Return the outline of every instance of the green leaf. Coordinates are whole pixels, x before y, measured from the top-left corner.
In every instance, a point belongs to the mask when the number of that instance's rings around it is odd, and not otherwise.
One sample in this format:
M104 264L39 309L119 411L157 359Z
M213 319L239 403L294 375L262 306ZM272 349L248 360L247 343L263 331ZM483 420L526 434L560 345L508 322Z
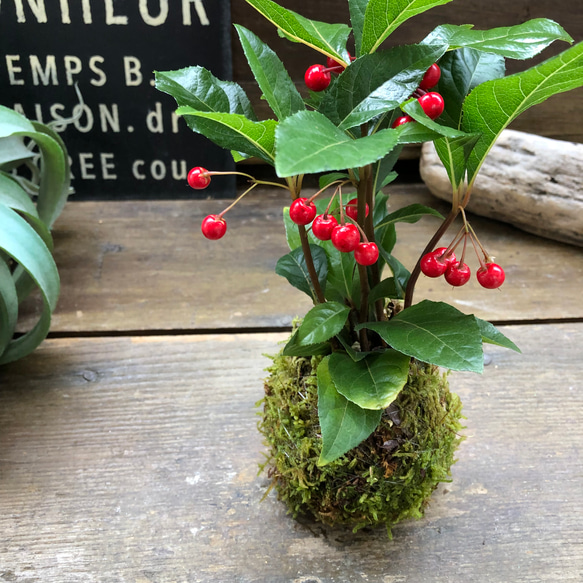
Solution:
M16 325L18 317L18 298L11 272L4 260L0 257L0 356L1 356L12 338Z
M15 136L6 137L0 138L0 169L7 170L17 167L22 163L27 160L34 157L34 153L25 146L22 138Z
M448 3L452 0L370 0L366 9L363 28L363 33L360 54L375 52L384 40L405 21L434 7Z
M459 129L461 121L463 103L467 95L476 87L482 83L505 76L505 60L502 56L486 53L469 48L464 48L449 52L442 57L439 63L441 74L440 80L434 90L443 96L446 108L440 117L440 123Z
M340 180L349 180L349 175L345 173L337 172L326 174L319 177L319 189L323 189L334 182Z
M393 348L423 362L429 363L455 370L465 370L475 372L483 372L483 357L481 332L474 316L464 314L448 304L425 300L402 311L387 322L366 323L357 327L358 330L362 327L375 331Z
M475 318L481 333L483 342L496 345L513 350L521 354L521 350L514 343L502 333L493 325L491 323L476 317Z
M392 272L394 277L395 285L398 294L396 297L399 299L403 299L405 295L405 291L410 277L410 273L402 263L386 250L384 246L380 245L379 250L380 255L384 262L388 265Z
M244 116L239 114L201 112L183 105L176 110L176 114L185 116L186 121L190 128L208 138L222 148L239 151L249 155L258 157L273 165L274 161L274 153L275 133L278 123L274 120L267 120L259 122L251 121Z
M355 282L360 283L359 275L353 253L343 253L336 249L330 241L320 242L321 248L325 250L328 258L328 267L327 282L325 294L326 299L332 301L343 302L347 300L357 304L357 298L353 297L353 293Z
M298 330L297 343L306 346L325 342L340 332L343 328L350 312L350 308L337 302L328 302L315 305L305 316Z
M280 59L272 49L249 30L239 25L235 25L244 52L255 79L274 113L281 120L297 112L305 109L303 99Z
M379 299L390 298L388 299L402 297L397 289L394 276L383 280L381 282L371 289L369 296L369 302L371 305Z
M317 371L318 385L318 413L322 437L322 449L318 463L319 467L325 465L335 460L357 446L369 436L377 427L380 422L382 411L364 409L354 404L338 393L331 379L328 366L329 356L321 361Z
M419 84L429 66L445 53L447 46L407 45L395 47L372 55L366 55L351 64L328 89L318 109L322 113L341 129L347 130L360 125L380 115L396 108L410 96Z
M387 408L394 400L407 382L410 358L395 350L389 349L383 352L370 354L363 359L356 362L348 355L340 352L334 352L329 358L329 371L333 382L338 392L361 408L377 410Z
M346 45L351 29L343 24L330 24L308 19L295 12L288 10L269 0L245 0L254 8L279 29L284 36L291 41L304 44L340 62L348 62L348 55L346 49Z
M444 218L439 212L432 208L416 203L414 203L391 213L379 224L374 227L376 229L399 222L414 223L418 222L422 218L429 215L444 219Z
M528 59L538 54L556 40L573 42L573 40L560 25L550 19L537 18L518 25L507 27L500 27L488 30L475 30L469 25L456 26L447 24L439 26L424 39L423 43L431 44L446 43L453 49L468 47L480 51L497 54L507 58L516 59Z
M349 5L350 17L356 50L356 57L360 56L360 48L361 46L364 21L366 10L369 0L348 0Z
M301 247L301 240L298 229L298 225L292 221L290 217L289 212L290 207L284 207L283 212L283 216L286 238L287 243L290 250L293 250L297 248Z
M417 99L413 99L402 106L402 110L409 115L419 123L441 136L447 137L453 139L467 137L466 133L454 128L443 125L433 120L426 115L422 107ZM403 124L406 126L411 124Z
M173 71L155 72L155 80L157 89L174 97L178 106L187 106L202 112L229 113L242 115L253 121L257 119L247 96L244 91L237 83L220 80L203 67L195 66Z
M310 279L303 251L301 247L293 250L288 254L280 258L277 263L275 269L275 273L287 279L292 286L307 294L316 302L317 298ZM317 245L310 245L310 248L314 264L320 285L325 292L327 271L327 257L325 251Z
M282 352L283 356L304 357L329 354L331 351L330 343L326 342L308 345L301 345L298 341L298 330L296 330L287 343Z
M438 155L447 172L450 181L455 191L459 189L463 183L465 178L469 157L480 136L476 134L470 134L457 138L450 139L446 137L435 140L434 145Z
M33 329L15 340L11 341L0 358L0 364L14 361L33 351L46 336L50 327L51 315L55 308L59 293L60 285L58 272L50 251L39 236L29 224L14 211L0 204L0 223L2 227L0 231L0 249L13 258L30 276L38 286L43 298L43 314Z
M583 41L552 58L523 72L484 83L472 91L465 101L463 109L462 128L465 132L482 134L468 160L468 181L472 184L489 151L502 131L520 114L535 105L558 93L574 89L583 85Z
M380 131L373 135L354 139L339 129L323 115L312 111L302 111L280 123L276 130L277 150L275 165L278 176L283 177L301 174L322 172L363 166L376 161L383 157L397 144L397 133L390 129Z

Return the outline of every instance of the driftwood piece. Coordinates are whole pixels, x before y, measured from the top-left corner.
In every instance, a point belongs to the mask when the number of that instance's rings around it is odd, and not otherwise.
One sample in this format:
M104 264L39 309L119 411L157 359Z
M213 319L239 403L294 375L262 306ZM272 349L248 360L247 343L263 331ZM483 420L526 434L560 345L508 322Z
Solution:
M566 243L583 246L583 144L560 141L506 129L488 156L477 178L471 200L467 208L470 212L507 222L528 232ZM446 173L435 151L433 144L424 144L420 165L421 176L433 194L444 200L451 200L451 187Z

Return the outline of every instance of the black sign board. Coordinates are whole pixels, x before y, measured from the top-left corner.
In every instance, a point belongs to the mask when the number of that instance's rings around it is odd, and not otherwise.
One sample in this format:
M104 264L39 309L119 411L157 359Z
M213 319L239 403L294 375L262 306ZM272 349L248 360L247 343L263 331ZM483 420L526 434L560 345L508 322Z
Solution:
M47 123L73 117L75 121L64 129L61 134L70 152L75 193L72 199L131 199L192 198L198 196L232 196L235 182L228 177L213 180L208 190L197 192L187 187L186 173L193 166L222 170L233 168L231 156L187 128L185 121L174 116L175 100L154 88L154 71L173 70L192 65L203 65L221 79L231 78L230 0L0 0L0 103L19 111L29 118ZM83 104L77 99L75 83L82 94Z

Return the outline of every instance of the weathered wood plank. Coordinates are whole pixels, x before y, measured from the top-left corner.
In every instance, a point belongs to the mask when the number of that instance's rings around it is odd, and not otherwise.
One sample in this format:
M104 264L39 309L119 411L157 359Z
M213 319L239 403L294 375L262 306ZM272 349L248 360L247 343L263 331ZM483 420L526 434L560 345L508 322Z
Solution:
M355 583L369 581L388 583L463 581L469 583L579 582L583 573L583 507L581 503L581 452L583 445L582 324L509 327L503 331L523 348L523 356L491 346L485 375L453 374L450 381L464 402L467 427L451 483L438 488L424 520L399 525L391 542L383 530L352 533L291 520L271 493L263 503L266 481L255 474L262 450L253 404L262 396L263 352L272 352L282 334L59 340L47 340L35 354L0 371L0 581L30 583L96 582L315 583Z
M277 259L287 252L280 211L287 202L286 192L278 192L266 191L246 198L228 214L229 229L224 239L210 243L201 236L199 226L204 215L221 211L226 201L86 202L69 204L55 228L56 257L62 277L62 293L53 323L53 331L163 330L275 327L290 326L292 318L307 312L311 300L273 272ZM507 271L507 280L501 291L484 290L473 280L465 287L453 290L444 281L421 278L417 298L452 300L460 309L496 321L583 317L583 305L580 300L580 283L583 277L583 263L579 249L526 234L512 227L491 220L476 218L473 223L481 240ZM427 218L414 225L404 224L398 226L400 241L394 254L410 269L437 226L437 219ZM448 205L437 200L422 185L405 185L392 188L391 208L396 209L415 202L438 206L445 213ZM31 324L32 316L22 322L22 328Z
M429 11L410 20L396 30L387 41L387 45L418 43L436 26L443 23L460 24L473 23L478 30L523 23L530 18L546 17L558 21L577 42L583 40L583 13L573 9L573 0L526 0L519 2L496 0L486 3L476 0L458 0ZM513 129L534 133L548 137L570 141L583 142L583 128L572 120L583 120L583 89L557 96L525 113L512 125ZM237 0L232 3L232 16L233 22L242 24L255 32L277 52L285 63L297 85L303 89L303 75L308 66L320 60L318 54L303 46L279 38L273 26L242 0ZM304 0L287 0L280 4L309 18L330 22L348 22L348 3L334 0L322 0L315 2ZM233 37L233 67L235 80L245 84L253 78L234 32ZM508 73L514 73L553 55L567 47L566 43L555 43L540 56L526 63L521 61L507 61ZM272 117L265 102L255 100L261 117Z

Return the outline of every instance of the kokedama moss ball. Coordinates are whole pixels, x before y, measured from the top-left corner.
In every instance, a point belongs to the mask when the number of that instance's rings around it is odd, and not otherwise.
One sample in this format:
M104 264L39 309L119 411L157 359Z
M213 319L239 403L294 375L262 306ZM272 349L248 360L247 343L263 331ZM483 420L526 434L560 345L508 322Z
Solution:
M361 444L338 459L322 467L317 465L322 444L317 409L317 385L316 370L321 358L286 357L280 354L273 359L265 385L262 420L259 426L269 448L269 459L264 465L281 500L285 502L293 516L308 515L328 525L348 525L354 529L383 524L389 528L405 518L421 518L432 492L441 481L449 481L455 451L461 440L461 402L458 396L450 392L446 376L437 367L412 361L407 384L393 403L383 413L379 427Z

